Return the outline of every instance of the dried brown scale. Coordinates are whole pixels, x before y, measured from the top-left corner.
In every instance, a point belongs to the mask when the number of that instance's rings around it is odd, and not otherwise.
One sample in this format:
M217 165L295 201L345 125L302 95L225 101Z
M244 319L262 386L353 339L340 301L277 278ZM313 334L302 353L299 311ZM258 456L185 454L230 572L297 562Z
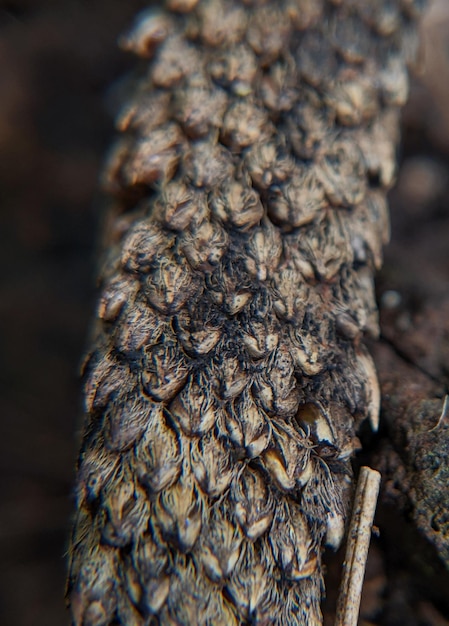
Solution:
M321 557L324 543L336 548L342 540L351 490L350 456L359 445L355 430L366 417L376 426L379 400L374 367L362 343L364 334L377 335L377 315L373 292L373 270L381 264L381 248L388 235L385 195L393 180L398 111L407 94L406 64L416 51L414 25L421 3L412 1L295 0L272 1L167 0L167 11L146 11L124 39L124 46L145 59L140 81L116 123L123 135L110 157L103 180L124 214L111 226L92 349L86 363L86 432L79 464L77 495L78 512L73 536L69 592L74 626L140 625L320 625L320 602L323 591Z

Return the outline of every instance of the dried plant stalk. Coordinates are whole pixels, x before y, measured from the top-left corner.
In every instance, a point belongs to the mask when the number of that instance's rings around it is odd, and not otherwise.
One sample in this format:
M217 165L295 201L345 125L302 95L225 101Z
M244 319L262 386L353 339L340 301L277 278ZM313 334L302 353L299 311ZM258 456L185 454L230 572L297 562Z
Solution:
M343 569L343 575L337 610L335 626L357 626L362 588L374 517L380 485L381 476L379 472L367 467L362 467L360 472L355 496L352 516L348 536L348 541Z
M385 194L394 176L399 109L407 97L407 64L416 52L414 24L422 2L411 0L241 0L166 0L167 10L142 13L122 44L145 59L117 123L122 136L112 152L104 181L116 199L110 212L97 321L85 370L86 421L77 477L77 514L73 536L68 592L75 626L146 625L321 624L320 602L323 590L321 556L323 545L337 546L342 538L352 486L350 458L357 445L356 428L367 416L376 428L379 399L375 370L363 343L363 334L377 336L377 315L373 292L373 270L381 264L381 249L389 234Z

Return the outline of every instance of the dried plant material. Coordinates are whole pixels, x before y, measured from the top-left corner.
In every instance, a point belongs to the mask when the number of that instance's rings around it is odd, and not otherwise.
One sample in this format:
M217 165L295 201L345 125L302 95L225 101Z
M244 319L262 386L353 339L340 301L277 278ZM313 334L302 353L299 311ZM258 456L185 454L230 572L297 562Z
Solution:
M379 333L372 278L388 233L385 195L393 180L399 106L404 96L404 80L395 96L391 75L404 76L413 38L412 0L396 0L391 20L380 19L392 2L370 9L372 2L229 0L167 1L168 12L143 13L124 42L143 58L139 82L116 124L124 136L111 155L104 180L123 214L111 232L107 259L100 277L100 304L85 373L86 427L78 474L77 507L68 590L74 626L140 625L229 625L317 626L321 624L322 552L325 544L337 548L343 537L352 487L350 456L360 446L355 431L365 418L377 426L379 404L377 378L362 337Z
M343 569L343 575L338 604L335 626L357 626L363 580L377 501L381 477L380 473L367 467L361 467L353 507L353 512L348 534L348 541Z

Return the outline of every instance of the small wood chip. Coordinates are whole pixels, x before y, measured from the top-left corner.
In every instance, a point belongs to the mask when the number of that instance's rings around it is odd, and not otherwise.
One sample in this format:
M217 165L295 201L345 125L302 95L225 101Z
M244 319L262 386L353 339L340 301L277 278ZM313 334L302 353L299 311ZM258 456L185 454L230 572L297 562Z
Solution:
M381 477L380 473L368 467L362 467L360 472L354 501L353 514L349 531L346 555L343 567L343 575L337 607L335 626L357 626L362 588L374 516L379 490Z

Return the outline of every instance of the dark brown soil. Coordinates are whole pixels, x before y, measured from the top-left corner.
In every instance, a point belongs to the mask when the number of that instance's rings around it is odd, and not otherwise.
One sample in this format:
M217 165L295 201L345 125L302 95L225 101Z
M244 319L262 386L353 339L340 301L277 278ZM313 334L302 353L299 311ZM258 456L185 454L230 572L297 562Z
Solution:
M12 626L54 626L68 622L64 607L65 554L72 506L71 487L78 440L79 391L78 374L94 292L94 253L98 223L97 177L103 155L112 134L112 112L120 78L133 62L115 48L115 39L137 9L146 4L143 0L41 0L14 0L0 3L0 178L2 218L0 254L4 270L0 287L1 343L0 379L1 397L0 471L2 475L0 541L0 623ZM426 23L427 53L423 75L414 82L411 101L405 113L401 173L392 197L392 239L378 284L383 340L373 348L384 393L380 434L361 433L366 449L360 461L380 468L385 478L376 522L380 535L373 540L363 598L361 624L449 625L449 493L449 415L439 420L449 380L449 62L449 0L438 0ZM329 602L326 609L329 620L339 574L337 557L329 560Z

